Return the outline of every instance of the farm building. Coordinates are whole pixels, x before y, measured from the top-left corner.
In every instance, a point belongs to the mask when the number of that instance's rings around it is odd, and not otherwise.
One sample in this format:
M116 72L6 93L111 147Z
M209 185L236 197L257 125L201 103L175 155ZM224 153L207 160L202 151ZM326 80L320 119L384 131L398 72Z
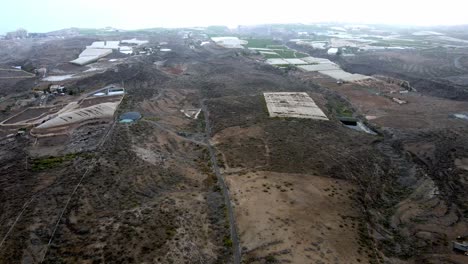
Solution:
M330 48L329 50L328 48L327 54L330 55L337 55L338 53L338 48Z

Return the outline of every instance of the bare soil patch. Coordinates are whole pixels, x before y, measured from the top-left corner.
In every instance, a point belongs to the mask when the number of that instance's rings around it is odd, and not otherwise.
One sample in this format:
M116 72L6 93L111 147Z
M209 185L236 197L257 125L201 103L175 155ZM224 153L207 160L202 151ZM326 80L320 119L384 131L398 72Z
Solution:
M361 224L359 210L355 208L353 197L355 186L346 181L304 174L293 174L259 171L243 174L232 174L226 177L235 203L235 210L245 259L251 263L264 263L260 260L276 259L281 262L300 263L366 263L368 259L365 252L359 247L358 226Z

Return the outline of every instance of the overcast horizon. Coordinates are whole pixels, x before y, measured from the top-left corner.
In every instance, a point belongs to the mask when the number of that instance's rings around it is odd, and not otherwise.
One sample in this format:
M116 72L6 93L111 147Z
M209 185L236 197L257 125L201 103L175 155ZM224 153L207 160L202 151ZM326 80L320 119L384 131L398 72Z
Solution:
M40 1L21 0L4 3L0 12L1 17L0 34L20 28L24 28L31 32L47 32L71 27L86 28L101 28L109 26L126 30L160 27L172 28L181 27L191 27L215 25L224 25L232 28L241 25L249 25L279 23L325 23L329 22L342 23L377 24L419 26L454 25L468 24L468 18L464 11L468 4L459 0L412 2L397 0L391 2L385 1L357 0L353 1L337 0L332 4L323 2L314 3L309 1L293 0L287 3L275 4L270 1L254 1L240 0L233 2L223 2L211 0L172 2L164 2L160 3L147 0L134 0L129 4L109 0L93 1L89 0L73 1L47 0Z

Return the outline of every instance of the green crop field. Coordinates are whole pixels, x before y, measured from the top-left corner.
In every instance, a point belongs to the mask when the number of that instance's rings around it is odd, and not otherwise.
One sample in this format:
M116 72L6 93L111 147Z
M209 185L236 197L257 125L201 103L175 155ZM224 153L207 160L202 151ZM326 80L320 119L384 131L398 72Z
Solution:
M292 50L284 50L280 51L274 51L280 56L283 58L296 58L295 56L295 52Z
M410 41L412 40L398 39L393 39L391 40L380 40L377 42L369 44L369 45L373 46L390 47L400 46L403 47L427 48L431 47L431 43L427 41L420 40Z
M305 53L297 52L296 53L296 58L300 58L309 57L310 55Z
M293 58L302 58L310 56L308 54L294 51L294 50L285 49L283 50L275 50L276 54L262 54L266 59L277 58L286 58L284 59Z
M265 57L264 58L268 59L275 58L282 58L280 55L276 54L261 54Z
M267 46L274 45L275 45L275 42L271 39L244 39L248 41L248 43L246 46L246 47L255 48L267 48Z
M272 49L288 49L286 46L282 45L267 45L267 48Z

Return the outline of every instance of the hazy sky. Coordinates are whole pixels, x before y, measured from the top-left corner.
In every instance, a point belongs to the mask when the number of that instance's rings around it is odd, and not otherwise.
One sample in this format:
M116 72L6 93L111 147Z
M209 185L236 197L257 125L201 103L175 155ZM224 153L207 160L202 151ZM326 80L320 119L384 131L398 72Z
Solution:
M278 1L240 0L234 1L212 0L201 0L183 1L171 0L165 1L151 0L1 0L0 9L0 34L21 27L30 31L43 32L70 27L92 27L96 28L108 26L124 29L132 29L156 27L169 27L223 25L234 27L240 24L246 25L268 23L295 23L328 22L377 23L409 25L433 25L468 24L468 0L346 0L282 0Z

